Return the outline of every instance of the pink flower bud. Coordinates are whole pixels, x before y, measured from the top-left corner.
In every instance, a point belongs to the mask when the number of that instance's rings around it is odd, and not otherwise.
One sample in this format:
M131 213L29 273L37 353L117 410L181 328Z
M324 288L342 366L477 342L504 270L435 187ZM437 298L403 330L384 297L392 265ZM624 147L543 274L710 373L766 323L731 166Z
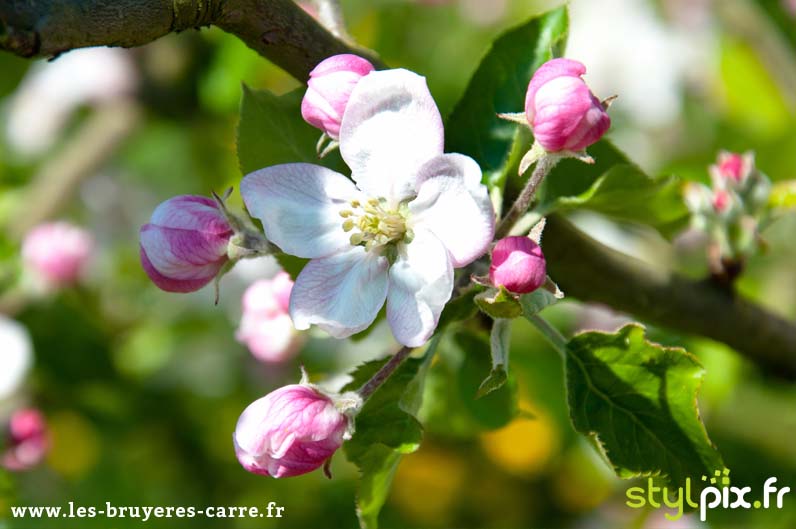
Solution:
M525 111L528 122L531 124L536 141L548 152L566 151L581 151L599 140L610 126L611 121L603 105L591 92L581 77L586 71L585 65L573 60L560 58L551 60L542 65L534 74L528 86L525 103Z
M722 212L726 211L730 203L730 195L728 191L723 189L719 189L714 192L712 202L713 206L716 212L722 213Z
M301 336L296 330L288 313L290 294L294 283L287 272L281 272L272 279L255 281L242 296L243 314L236 337L241 343L245 344L256 358L264 362L276 363L286 361L296 353L301 343Z
M352 54L341 54L327 58L317 65L310 73L307 91L302 101L301 109L302 117L311 125L323 131L335 140L339 137L340 127L346 106L353 90L361 78L375 69L369 61Z
M190 292L200 289L216 277L228 259L227 254L228 243L234 232L214 200L201 196L183 195L167 200L158 206L153 213L149 224L144 225L140 231L140 255L143 268L155 285L168 292Z
M325 463L342 444L347 435L350 420L336 408L333 400L310 385L294 384L279 388L249 405L239 419L234 436L234 443L237 457L242 466L249 472L278 478L300 475L313 471Z
M710 168L710 172L714 180L714 184L718 186L722 186L727 183L736 184L740 184L746 181L754 169L754 159L752 153L741 154L723 151L719 153L717 163Z
M34 409L22 409L13 414L8 425L7 438L7 447L2 459L2 466L11 471L20 471L30 469L41 462L49 449L49 443L45 419L39 411Z
M545 259L540 246L528 237L518 236L510 236L498 241L492 252L492 260L489 273L490 280L496 286L504 286L508 291L520 294L532 292L545 283L546 279L546 266Z
M56 222L41 225L33 229L25 238L22 248L23 261L42 279L53 286L63 286L73 283L78 280L86 265L93 251L94 243L92 236L85 230L65 222Z

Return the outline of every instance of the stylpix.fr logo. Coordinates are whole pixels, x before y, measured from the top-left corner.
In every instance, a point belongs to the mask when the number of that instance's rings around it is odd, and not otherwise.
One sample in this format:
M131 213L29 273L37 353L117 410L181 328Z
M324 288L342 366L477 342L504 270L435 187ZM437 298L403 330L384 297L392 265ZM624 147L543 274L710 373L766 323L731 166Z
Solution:
M697 502L692 499L692 490L691 478L686 478L685 486L672 490L665 486L655 486L652 477L648 478L646 490L639 486L629 488L626 492L627 500L626 505L631 508L641 508L648 505L656 509L664 507L677 510L673 513L664 513L666 518L673 521L679 519L683 514L686 505L694 509L699 509L701 521L706 521L708 510L719 508L730 509L755 509L782 508L784 496L791 491L790 487L777 487L777 477L768 477L763 484L762 500L747 501L746 497L752 490L751 486L739 487L730 486L729 469L717 470L709 480L710 485L702 489ZM708 476L702 476L702 481L708 482Z

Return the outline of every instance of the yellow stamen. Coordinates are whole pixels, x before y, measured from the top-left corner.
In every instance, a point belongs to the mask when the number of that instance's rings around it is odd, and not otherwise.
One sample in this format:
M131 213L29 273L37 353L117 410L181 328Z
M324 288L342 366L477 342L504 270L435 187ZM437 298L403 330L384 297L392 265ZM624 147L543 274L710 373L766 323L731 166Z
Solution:
M341 226L345 232L353 231L350 237L350 243L354 246L363 245L367 251L381 251L402 241L411 236L411 232L406 225L405 211L387 206L385 201L370 197L364 204L357 200L352 200L350 204L353 210L346 209L339 212L340 216L345 219Z

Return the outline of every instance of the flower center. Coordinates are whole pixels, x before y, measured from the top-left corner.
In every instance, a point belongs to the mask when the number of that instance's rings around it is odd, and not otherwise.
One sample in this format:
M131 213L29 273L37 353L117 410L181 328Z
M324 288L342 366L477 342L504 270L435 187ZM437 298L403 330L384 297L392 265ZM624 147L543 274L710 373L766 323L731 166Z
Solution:
M406 208L402 205L395 209L388 208L384 199L371 198L364 203L354 199L350 203L351 209L342 210L339 215L344 218L342 225L344 231L351 232L350 240L351 246L364 246L367 251L377 250L394 245L402 241L411 239L412 235L411 230L406 227Z

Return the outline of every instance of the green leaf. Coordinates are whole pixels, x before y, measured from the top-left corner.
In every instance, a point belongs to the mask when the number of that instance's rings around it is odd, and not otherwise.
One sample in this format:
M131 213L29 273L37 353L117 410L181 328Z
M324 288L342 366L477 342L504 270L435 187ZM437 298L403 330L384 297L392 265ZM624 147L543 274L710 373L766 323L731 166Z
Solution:
M274 256L283 270L289 274L291 278L295 281L298 275L304 267L309 261L309 259L298 257L283 253L276 253Z
M505 287L501 286L497 288L491 288L475 296L474 301L480 310L494 319L500 319L504 318L509 319L519 317L522 313L522 308L515 295L511 294Z
M439 339L434 337L422 359L410 358L394 372L390 378L371 395L356 418L356 432L344 446L348 459L358 466L361 476L358 489L357 510L361 526L370 529L378 527L378 515L387 497L394 474L402 455L413 452L418 448L422 438L422 427L415 417L421 403L425 376L436 349ZM352 373L353 380L342 391L355 391L374 375L389 359L366 362Z
M697 359L682 349L664 347L646 341L643 326L630 323L615 333L589 332L577 335L568 342L566 364L568 395L571 417L576 430L593 438L600 447L618 475L623 478L647 475L662 475L676 486L684 486L686 478L699 485L703 475L711 476L714 471L724 469L721 457L709 439L697 408L697 395L704 371Z
M454 332L447 333L440 346L438 358L429 373L421 417L426 428L442 435L457 437L470 437L484 431L496 429L506 425L517 415L517 386L510 375L506 384L480 398L476 398L484 379L492 370L489 336L485 332L456 327Z
M528 318L538 313L547 307L556 303L558 299L554 293L549 291L544 286L530 293L520 296L520 303L522 307L523 315Z
M508 380L508 365L510 342L511 320L507 319L496 319L493 324L490 336L492 363L492 370L489 375L481 384L476 394L476 398L481 398L496 390L500 389Z
M463 95L448 118L446 126L446 148L448 152L459 152L473 157L485 172L486 183L492 187L501 186L505 178L504 170L509 153L516 138L526 134L521 127L497 117L497 113L523 112L525 92L533 72L542 64L559 53L565 42L568 28L568 16L565 6L535 18L505 33L496 40L479 65ZM520 145L518 139L518 149L527 148Z
M543 196L543 201L538 208L539 214L546 215L554 211L562 211L585 208L618 220L643 223L658 229L662 234L670 236L684 228L689 218L689 213L682 197L682 182L674 176L650 177L633 164L618 164L611 167L596 179L584 191L567 194L553 194L549 188ZM551 180L565 178L564 174L552 174L547 178Z
M237 138L238 157L241 170L244 175L262 168L279 164L302 162L322 165L344 173L344 166L337 151L320 160L316 151L316 144L322 132L304 122L301 116L300 107L304 89L298 89L278 97L271 92L252 90L244 84Z
M450 302L446 304L441 314L437 328L438 332L453 323L471 318L477 313L477 309L474 299L483 289L481 286L475 285L470 287L467 291L456 297Z

